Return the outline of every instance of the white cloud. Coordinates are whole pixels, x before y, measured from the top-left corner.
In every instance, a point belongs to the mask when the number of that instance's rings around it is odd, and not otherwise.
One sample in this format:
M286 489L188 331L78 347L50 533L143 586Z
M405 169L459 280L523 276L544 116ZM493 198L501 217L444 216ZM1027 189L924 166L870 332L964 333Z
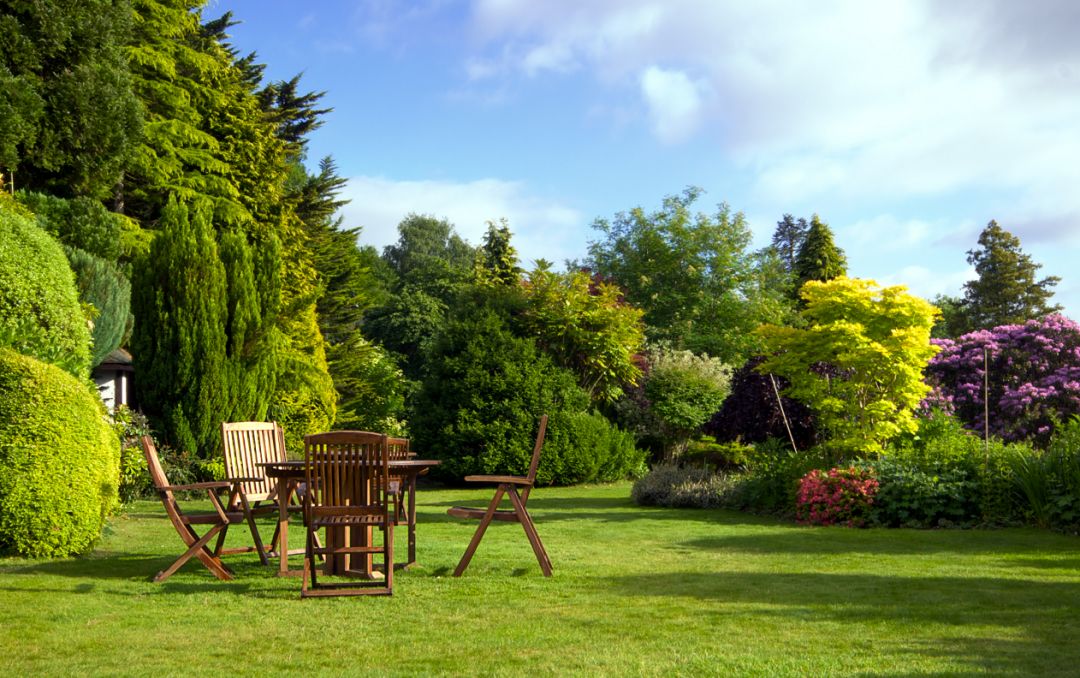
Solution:
M603 87L597 99L636 91L655 135L663 141L722 140L721 154L752 177L753 202L775 204L835 202L863 207L881 202L946 198L967 191L986 192L985 213L967 215L976 219L1033 220L1062 228L1039 236L1058 239L1069 234L1064 217L1080 213L1080 123L1080 45L1072 33L1080 12L1074 2L959 2L828 0L811 3L760 0L750 3L703 3L697 0L602 0L582 4L576 0L476 0L471 18L482 49L498 52L508 74L583 71Z
M702 111L702 89L683 72L676 70L665 70L655 66L649 66L641 76L641 90L648 107L656 136L665 143L675 143L685 140L696 131Z
M397 225L409 213L425 214L451 221L460 235L474 245L481 244L487 221L507 217L513 236L513 242L526 268L537 258L546 258L558 265L565 259L582 255L586 228L584 218L577 210L533 194L522 183L489 178L466 182L431 180L395 180L382 177L359 176L350 178L342 197L352 201L341 210L347 226L362 226L360 244L373 245L379 250L397 240Z

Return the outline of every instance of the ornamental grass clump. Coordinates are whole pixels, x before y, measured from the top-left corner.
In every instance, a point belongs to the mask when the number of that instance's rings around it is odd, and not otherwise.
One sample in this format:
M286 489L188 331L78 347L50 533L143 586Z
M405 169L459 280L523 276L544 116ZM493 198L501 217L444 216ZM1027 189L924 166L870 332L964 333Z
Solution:
M827 472L812 470L801 479L797 496L796 513L799 522L815 525L845 525L851 527L861 527L866 524L878 485L870 470L853 467L831 469Z

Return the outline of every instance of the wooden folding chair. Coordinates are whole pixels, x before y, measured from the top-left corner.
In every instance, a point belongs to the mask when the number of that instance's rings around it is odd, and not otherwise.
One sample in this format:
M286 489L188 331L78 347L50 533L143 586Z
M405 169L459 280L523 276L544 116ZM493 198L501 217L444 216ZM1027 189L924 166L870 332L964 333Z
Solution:
M386 435L367 432L339 431L305 436L305 473L304 514L307 534L301 597L340 595L393 594L393 521L389 512L389 455ZM355 555L362 556L365 579L358 578L346 583L318 583L315 555L325 555L328 566L333 567L339 555L348 560ZM376 554L382 554L382 579L373 578L371 557ZM370 528L378 528L382 534L382 544L377 546L371 544ZM317 545L316 535L322 527L327 530L324 548ZM350 543L350 536L358 537L356 546Z
M282 462L288 460L282 428L275 422L222 422L222 434L226 480L240 484L251 505L249 515L252 534L259 535L254 520L256 516L277 512L278 491L293 493L289 487L283 487L273 478L267 477L266 468L259 463ZM263 549L261 540L256 539L256 545L247 550L258 550L263 564L267 564L266 553L276 551L281 527L276 526L268 550ZM295 511L301 511L300 502L295 502Z
M479 509L454 506L446 512L453 517L474 519L479 518L481 521L471 541L453 574L457 577L461 576L469 564L488 526L492 520L520 523L532 547L544 576L551 577L551 563L526 507L529 494L535 482L536 473L548 422L548 415L543 415L540 420L539 428L527 476L491 475L474 475L465 477L466 482L478 482L497 483L497 488L494 497L486 509ZM512 509L498 509L504 494L508 496L512 505Z
M152 581L161 582L168 578L193 556L197 557L217 578L230 581L233 577L232 571L220 561L220 555L231 552L222 549L229 525L247 522L247 500L240 485L226 481L197 483L184 485L169 485L154 444L150 436L141 436L141 442L151 479L173 526L188 548L173 564L155 576ZM214 509L214 513L198 514L183 513L180 508L174 495L175 491L194 491L206 489ZM228 511L218 495L223 491L230 491L229 504L238 502L245 510ZM201 536L193 529L192 525L206 525L211 528ZM214 550L210 551L207 545L216 536L217 540ZM252 534L258 539L257 532Z

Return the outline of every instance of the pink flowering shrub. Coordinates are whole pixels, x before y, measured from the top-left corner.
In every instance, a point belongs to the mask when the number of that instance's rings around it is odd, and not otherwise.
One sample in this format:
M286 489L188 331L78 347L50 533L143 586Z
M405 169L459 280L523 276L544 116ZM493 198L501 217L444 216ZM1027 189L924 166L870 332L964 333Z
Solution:
M1056 422L1063 421L1080 412L1080 325L1060 314L1053 314L1019 325L1009 325L970 333L953 340L932 340L943 349L931 360L926 372L926 380L934 389L923 403L955 413L969 430L982 433L985 421L984 408L984 349L988 371L989 431L1007 441L1029 440L1042 447L1049 441Z
M873 501L879 485L871 470L853 467L843 468L834 468L826 472L814 469L801 479L797 496L796 515L800 522L817 525L845 525L851 527L860 527L866 524Z

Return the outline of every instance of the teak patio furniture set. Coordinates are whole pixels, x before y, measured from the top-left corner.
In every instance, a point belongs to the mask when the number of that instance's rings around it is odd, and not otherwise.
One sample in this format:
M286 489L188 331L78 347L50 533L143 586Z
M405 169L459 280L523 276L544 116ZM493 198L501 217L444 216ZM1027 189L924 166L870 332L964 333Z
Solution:
M226 481L170 486L151 437L143 436L141 440L152 482L171 522L188 549L152 580L163 582L194 556L221 580L233 579L233 572L220 560L223 555L255 551L264 566L276 555L279 576L300 575L302 596L392 594L394 569L393 528L404 523L409 531L407 560L397 567L410 567L416 563L416 479L440 462L416 458L406 439L365 431L334 431L305 436L303 461L287 459L282 429L276 422L226 422L222 427ZM525 505L534 482L549 418L542 416L528 471L526 476L494 475L466 476L465 481L497 485L493 499L486 508L451 507L448 515L481 520L453 575L462 576L492 520L520 522L545 576L551 576L551 563ZM214 511L195 513L182 511L175 492L206 491ZM230 525L247 524L254 543L250 547L223 549ZM306 530L305 548L288 550L288 517L300 513ZM255 518L275 512L279 516L269 546L264 546ZM303 570L290 570L288 555L304 553ZM511 509L498 508L504 495L510 498ZM316 559L323 560L321 582ZM201 536L193 526L207 526Z

